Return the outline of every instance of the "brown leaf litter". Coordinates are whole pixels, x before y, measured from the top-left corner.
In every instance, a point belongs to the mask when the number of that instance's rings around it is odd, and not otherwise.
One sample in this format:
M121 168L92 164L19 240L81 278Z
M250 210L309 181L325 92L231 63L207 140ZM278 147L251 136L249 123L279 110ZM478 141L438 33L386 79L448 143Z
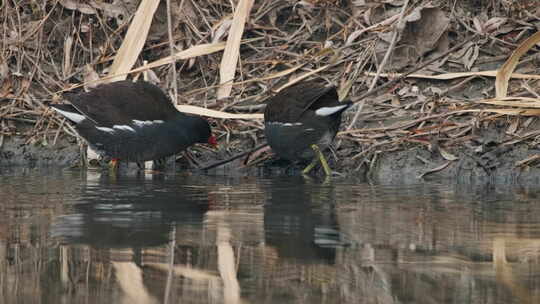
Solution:
M211 117L228 153L242 151L263 141L261 115L266 97L295 82L311 78L321 78L338 86L341 99L348 98L363 105L351 110L338 139L337 157L356 162L354 168L371 167L380 152L406 150L416 145L440 155L443 164L461 161L463 151L480 156L486 152L485 131L496 128L500 136L493 140L495 147L523 144L534 148L540 140L538 117L540 112L538 88L537 45L539 41L540 7L524 0L515 5L493 1L484 2L339 0L295 1L250 1L192 0L172 1L168 12L164 0L155 8L142 9L145 1L52 1L4 1L0 18L3 38L0 49L0 144L10 136L25 136L28 143L45 144L55 143L59 137L76 136L69 124L49 111L47 106L52 100L59 101L62 92L115 77L137 77L145 71L152 70L166 91L177 86L179 109L186 109L187 104L193 112ZM473 39L410 75L399 77L472 37ZM365 93L393 79L400 79L369 97ZM532 157L516 162L517 166L535 165L538 161ZM136 13L146 17L153 16L151 25ZM127 41L137 43L123 48ZM229 55L223 55L230 42ZM441 164L431 167L442 170Z

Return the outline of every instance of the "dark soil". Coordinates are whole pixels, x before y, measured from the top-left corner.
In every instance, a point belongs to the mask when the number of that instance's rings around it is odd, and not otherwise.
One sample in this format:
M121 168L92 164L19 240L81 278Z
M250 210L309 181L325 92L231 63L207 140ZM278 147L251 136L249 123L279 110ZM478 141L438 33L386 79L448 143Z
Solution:
M46 165L64 167L78 165L80 161L80 150L79 145L73 143L67 140L60 140L53 146L47 146L40 144L25 144L26 138L18 136L13 136L5 139L5 140L0 151L0 166L48 166Z
M482 153L464 149L451 152L459 159L452 161L446 160L437 152L432 152L422 146L418 146L405 150L380 152L374 160L374 165L369 165L362 160L357 160L350 158L341 158L337 160L329 154L329 162L331 167L342 176L366 179L384 183L414 183L424 179L439 179L452 180L459 183L478 182L515 183L540 183L540 169L536 167L520 167L515 164L536 154L540 154L540 150L531 148L526 145L522 144L504 148L496 147ZM4 143L0 153L0 166L15 166L38 167L46 166L63 167L80 167L81 161L80 145L64 139L59 141L53 146L46 146L38 144L27 145L23 137L9 137ZM302 168L302 164L290 164L285 161L275 160L269 160L257 166L251 167L244 167L242 158L209 171L210 174L245 175L266 175L299 174ZM225 153L197 149L195 156L204 164L227 158ZM174 168L185 172L186 168L185 160L181 157L179 165ZM136 164L129 164L129 169L137 170ZM322 177L323 171L319 170L314 174Z

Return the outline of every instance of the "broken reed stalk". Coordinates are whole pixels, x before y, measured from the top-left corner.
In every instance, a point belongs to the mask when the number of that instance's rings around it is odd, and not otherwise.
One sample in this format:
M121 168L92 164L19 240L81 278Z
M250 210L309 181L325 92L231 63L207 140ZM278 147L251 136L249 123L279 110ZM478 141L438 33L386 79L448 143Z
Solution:
M175 52L175 48L173 35L172 26L171 5L170 0L166 0L167 14L167 30L169 43L169 47L170 55L173 56ZM175 62L170 62L170 66L172 74L172 87L173 93L171 94L171 98L174 104L178 104L178 82L179 80L177 74ZM181 11L184 4L184 0L181 0L179 6Z

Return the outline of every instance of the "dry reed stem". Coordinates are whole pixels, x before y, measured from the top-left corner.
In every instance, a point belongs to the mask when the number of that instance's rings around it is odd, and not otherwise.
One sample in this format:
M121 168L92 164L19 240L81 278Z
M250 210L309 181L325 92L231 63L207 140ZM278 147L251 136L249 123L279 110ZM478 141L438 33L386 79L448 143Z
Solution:
M152 0L142 0L136 13L135 14L120 48L117 53L109 72L112 77L107 80L111 82L125 79L126 73L131 70L139 56L144 45L151 25L154 14L160 2Z
M218 89L217 95L218 100L229 96L232 90L232 85L229 84L233 80L236 70L236 68L239 57L240 44L246 22L253 4L253 0L240 0L235 10L226 45L220 66L220 84L224 85Z

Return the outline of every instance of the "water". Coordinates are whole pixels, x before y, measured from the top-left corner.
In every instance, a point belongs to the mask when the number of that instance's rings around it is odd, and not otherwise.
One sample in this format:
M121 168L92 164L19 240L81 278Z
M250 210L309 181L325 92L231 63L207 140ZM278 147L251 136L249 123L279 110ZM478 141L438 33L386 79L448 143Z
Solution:
M117 177L82 171L3 170L0 179L0 303L397 303L540 303L540 188L534 186L482 185L453 185L447 182L422 182L417 184L396 186L373 185L342 179L327 182L296 177L246 177L234 178L194 175L176 176L168 175Z

